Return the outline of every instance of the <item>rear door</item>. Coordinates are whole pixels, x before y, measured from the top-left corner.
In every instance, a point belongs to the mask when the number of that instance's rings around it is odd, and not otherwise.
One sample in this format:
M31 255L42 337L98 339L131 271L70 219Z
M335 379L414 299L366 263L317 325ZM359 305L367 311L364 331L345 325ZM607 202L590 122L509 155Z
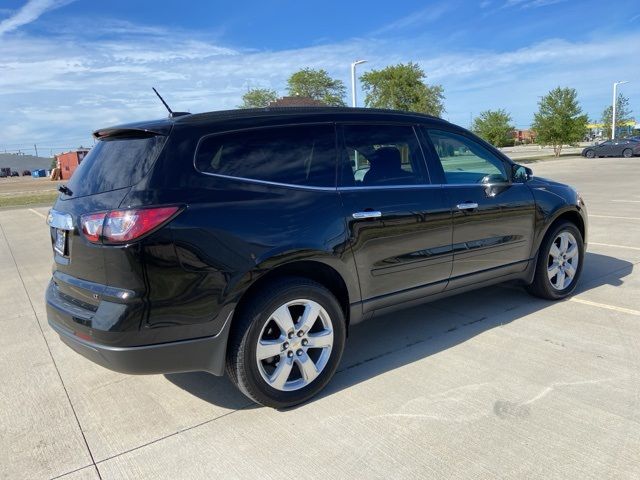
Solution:
M428 149L432 154L430 160L431 169L443 184L453 212L453 267L449 287L453 288L492 277L524 270L531 255L535 215L535 202L531 191L526 184L511 182L510 165L468 134L439 127L436 129L426 128L426 136L430 144Z
M365 313L384 306L438 292L445 288L452 267L451 240L452 231L450 201L441 185L431 185L414 125L359 124L344 124L339 127L341 143L339 192L343 203L345 220L350 234L350 241L358 272Z

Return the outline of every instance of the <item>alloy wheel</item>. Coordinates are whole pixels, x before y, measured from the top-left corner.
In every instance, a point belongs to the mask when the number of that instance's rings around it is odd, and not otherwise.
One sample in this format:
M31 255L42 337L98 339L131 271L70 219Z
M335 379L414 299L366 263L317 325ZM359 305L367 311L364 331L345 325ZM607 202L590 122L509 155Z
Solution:
M556 237L552 243L549 253L547 265L547 273L550 284L556 290L563 290L570 286L573 281L577 271L579 262L579 250L577 242L574 236L569 231L561 231Z
M286 303L275 310L265 323L258 338L256 349L256 359L259 371L264 381L275 390L290 391L298 390L310 384L320 375L328 363L333 345L333 331L332 322L326 310L317 302L307 299L297 299Z

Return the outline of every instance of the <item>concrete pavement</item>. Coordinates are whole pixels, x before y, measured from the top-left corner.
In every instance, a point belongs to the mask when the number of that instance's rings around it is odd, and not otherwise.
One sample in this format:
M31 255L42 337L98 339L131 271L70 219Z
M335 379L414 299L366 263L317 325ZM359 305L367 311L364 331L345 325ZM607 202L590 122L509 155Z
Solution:
M636 269L640 259L640 159L574 159L532 164L534 174L572 183L584 194L591 216L588 254L577 294L570 300L554 303L532 298L519 288L504 286L488 288L372 320L353 329L340 370L321 397L288 412L254 407L224 379L200 373L135 377L110 372L87 361L62 344L47 325L42 296L50 274L51 254L43 208L0 211L0 400L0 478L280 478L291 475L297 478L639 478L640 472L640 277Z

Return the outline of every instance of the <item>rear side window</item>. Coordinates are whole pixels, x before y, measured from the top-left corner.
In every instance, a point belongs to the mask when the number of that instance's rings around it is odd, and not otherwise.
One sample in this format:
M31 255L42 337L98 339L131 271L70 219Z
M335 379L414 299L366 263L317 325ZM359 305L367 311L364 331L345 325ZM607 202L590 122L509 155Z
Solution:
M143 136L129 136L100 139L78 166L67 185L75 197L95 194L126 187L136 184L144 177L162 149L166 140L166 136L150 135Z
M341 171L341 186L349 187L396 186L428 183L424 166L424 159L416 136L412 126L370 124L372 125L344 125L343 129L345 149L342 156L343 160Z
M265 128L205 137L200 143L196 155L196 167L200 172L257 180L304 186L334 187L336 167L335 134L333 124L294 126Z

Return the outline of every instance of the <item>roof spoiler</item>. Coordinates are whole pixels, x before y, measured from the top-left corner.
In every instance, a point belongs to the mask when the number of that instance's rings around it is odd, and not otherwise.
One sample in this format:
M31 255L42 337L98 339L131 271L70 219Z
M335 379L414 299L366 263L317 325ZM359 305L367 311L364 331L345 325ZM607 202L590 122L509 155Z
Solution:
M114 127L101 129L94 131L93 135L95 139L99 139L117 137L147 137L160 135L163 136L167 136L170 130L170 126L165 128L159 126L159 128Z

